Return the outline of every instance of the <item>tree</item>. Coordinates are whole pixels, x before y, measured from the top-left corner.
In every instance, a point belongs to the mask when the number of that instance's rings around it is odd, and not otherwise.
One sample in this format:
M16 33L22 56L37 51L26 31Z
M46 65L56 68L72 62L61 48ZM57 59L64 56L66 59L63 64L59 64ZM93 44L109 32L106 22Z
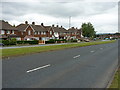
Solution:
M96 36L96 31L95 33L93 25L89 22L87 23L83 23L82 26L82 32L84 37L91 37L92 38Z

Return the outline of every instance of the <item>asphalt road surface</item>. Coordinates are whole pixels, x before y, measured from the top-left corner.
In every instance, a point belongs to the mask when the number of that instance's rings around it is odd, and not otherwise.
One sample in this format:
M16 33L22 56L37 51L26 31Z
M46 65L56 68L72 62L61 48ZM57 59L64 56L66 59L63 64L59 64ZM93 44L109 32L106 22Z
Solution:
M66 49L57 51L53 51L28 55L8 58L3 60L3 88L106 88L118 64L118 46L117 42L115 43L105 44L99 45L95 45L77 48Z

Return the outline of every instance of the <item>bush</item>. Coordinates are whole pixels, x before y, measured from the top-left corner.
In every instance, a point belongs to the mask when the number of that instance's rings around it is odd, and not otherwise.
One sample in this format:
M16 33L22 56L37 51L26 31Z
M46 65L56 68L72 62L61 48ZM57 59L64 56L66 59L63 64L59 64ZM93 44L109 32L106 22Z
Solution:
M2 40L2 43L5 45L16 45L16 41L14 40Z
M77 40L71 40L71 42L77 42Z
M37 40L33 40L35 41L17 41L17 44L38 44L40 42Z

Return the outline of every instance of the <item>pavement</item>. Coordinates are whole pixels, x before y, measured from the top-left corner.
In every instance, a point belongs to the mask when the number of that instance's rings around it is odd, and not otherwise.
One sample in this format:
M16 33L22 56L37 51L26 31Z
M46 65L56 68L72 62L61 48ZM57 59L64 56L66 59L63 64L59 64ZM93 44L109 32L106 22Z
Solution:
M3 88L106 88L112 76L118 65L118 46L117 42L115 43L103 44L99 45L95 45L83 47L66 49L62 50L46 52L33 54L31 55L27 55L7 58L3 60L2 61L3 69L2 67L3 76L2 80L3 86Z
M58 43L54 44L46 44L34 45L21 46L11 46L5 47L7 46L2 47L1 45L0 49L6 49L19 48L32 47L47 46L59 45L72 44L76 44L74 43Z

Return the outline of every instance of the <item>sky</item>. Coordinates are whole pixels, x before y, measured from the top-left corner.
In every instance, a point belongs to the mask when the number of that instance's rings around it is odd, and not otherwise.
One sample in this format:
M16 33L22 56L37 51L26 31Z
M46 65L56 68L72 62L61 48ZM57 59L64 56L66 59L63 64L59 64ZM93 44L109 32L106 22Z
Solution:
M49 25L53 25L54 23L55 27L57 25L62 26L67 29L69 28L69 19L70 21L70 26L73 27L81 28L82 23L86 23L91 22L95 29L96 33L114 33L118 32L118 0L71 0L67 1L63 0L25 0L24 1L18 0L14 0L14 3L13 0L5 0L1 2L0 5L2 7L0 11L1 11L0 16L3 18L0 18L1 19L7 21L12 25L18 25L25 22L26 20L30 24L34 21L36 25L40 25L42 23L47 26Z

